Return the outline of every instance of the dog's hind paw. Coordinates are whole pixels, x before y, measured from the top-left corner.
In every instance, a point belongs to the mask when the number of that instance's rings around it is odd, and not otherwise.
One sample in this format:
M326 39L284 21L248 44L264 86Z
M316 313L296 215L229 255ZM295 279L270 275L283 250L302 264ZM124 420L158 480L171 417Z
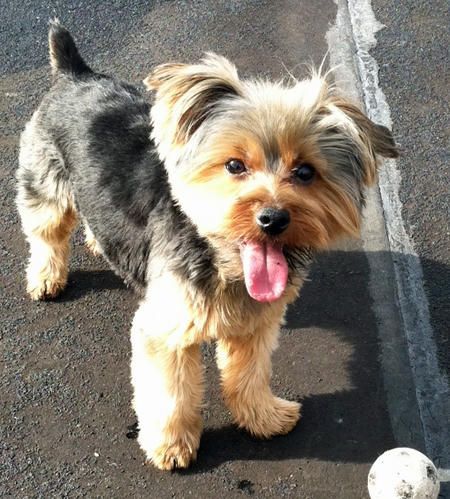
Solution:
M102 253L100 246L96 239L85 239L85 244L90 253L94 255L95 256L100 256Z

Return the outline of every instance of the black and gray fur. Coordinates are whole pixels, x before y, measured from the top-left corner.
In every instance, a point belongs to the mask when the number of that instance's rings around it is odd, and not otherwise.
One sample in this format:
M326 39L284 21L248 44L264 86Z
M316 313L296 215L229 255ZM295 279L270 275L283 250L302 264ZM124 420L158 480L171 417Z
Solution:
M49 35L51 56L54 73L54 83L22 135L20 167L18 173L20 202L32 208L50 204L64 207L73 200L76 210L88 224L110 265L135 289L142 292L146 285L148 261L164 262L168 269L188 280L196 287L206 288L216 274L213 252L207 241L199 236L195 228L178 208L172 198L165 170L155 151L155 146L150 138L151 130L148 104L136 87L101 74L94 73L82 60L70 35L60 24L52 22ZM39 162L26 160L39 150L43 160ZM148 269L155 273L164 269Z

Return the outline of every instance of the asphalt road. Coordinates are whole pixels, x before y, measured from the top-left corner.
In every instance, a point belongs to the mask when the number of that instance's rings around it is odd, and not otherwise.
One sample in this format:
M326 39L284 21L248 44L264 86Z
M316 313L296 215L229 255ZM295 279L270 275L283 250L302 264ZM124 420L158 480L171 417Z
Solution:
M328 49L324 36L337 15L333 0L174 1L55 1L48 4L28 0L0 4L2 23L0 34L0 137L1 320L0 497L235 497L300 497L306 499L359 499L367 496L366 483L369 466L384 450L399 445L387 399L381 363L382 351L370 282L371 267L359 241L320 256L298 303L291 310L274 359L273 389L282 396L304 401L303 418L292 434L265 442L254 440L234 427L220 396L213 346L204 346L208 385L204 414L205 428L197 463L186 472L164 473L143 465L143 456L134 438L134 415L130 407L129 346L128 331L137 300L103 262L86 253L80 233L75 234L68 289L57 301L31 304L24 292L24 270L27 252L14 205L18 142L20 131L50 84L47 63L47 19L56 15L73 33L86 60L95 68L139 83L154 64L170 60L195 61L208 49L229 56L245 75L286 76L286 68L300 77L307 72L303 62L319 64ZM448 291L448 246L443 228L448 221L441 208L448 208L448 197L431 195L449 183L428 174L429 206L419 212L407 208L409 227L432 227L436 232L433 240L443 241L438 254L429 238L419 239L428 282L440 282L439 288L428 287L443 338L447 310L433 289ZM403 130L402 102L396 102L389 66L383 67L383 60L396 60L392 44L384 44L382 31L380 52L382 75L397 114L395 130ZM388 18L393 6L376 1L383 21L395 31ZM422 448L422 436L411 429L407 443ZM410 181L418 199L423 177ZM423 151L432 149L425 139L417 146ZM383 262L389 255L377 255Z
M403 217L421 260L433 329L438 348L438 357L441 369L450 380L450 164L450 130L449 126L450 104L449 50L450 42L450 9L447 1L415 2L401 8L396 0L374 0L373 5L376 18L385 25L373 55L380 63L380 82L386 94L393 118L393 127L404 154L399 164L402 180L400 195L403 206Z

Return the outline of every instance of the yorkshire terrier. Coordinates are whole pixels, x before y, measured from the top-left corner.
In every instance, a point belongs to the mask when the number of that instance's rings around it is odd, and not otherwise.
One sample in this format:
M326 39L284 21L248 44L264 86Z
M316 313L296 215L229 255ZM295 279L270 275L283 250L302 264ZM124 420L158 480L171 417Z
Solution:
M31 253L27 271L27 291L34 301L57 297L67 284L70 238L79 218L85 226L87 247L105 257L115 271L142 296L131 330L133 402L140 430L138 440L148 460L161 469L185 468L196 458L202 427L201 413L204 382L200 343L215 340L224 398L237 424L255 437L266 438L290 432L300 418L300 403L275 397L270 388L271 360L287 305L296 299L313 255L343 236L358 235L365 187L375 182L378 156L397 157L397 148L389 130L370 121L357 107L340 97L320 73L288 85L260 80L241 80L234 65L224 58L210 53L198 64L163 64L143 81L148 89L156 90L154 106L150 106L137 88L92 70L81 57L69 32L56 21L50 25L49 40L53 85L21 135L17 204Z

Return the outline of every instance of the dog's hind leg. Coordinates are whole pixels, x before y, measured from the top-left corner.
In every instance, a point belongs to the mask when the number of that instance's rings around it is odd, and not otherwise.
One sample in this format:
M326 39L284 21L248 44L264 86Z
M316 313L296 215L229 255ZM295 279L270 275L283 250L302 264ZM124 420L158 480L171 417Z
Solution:
M89 226L85 220L83 220L84 229L85 237L85 244L88 249L94 256L98 256L102 254L102 251L100 246Z
M17 176L18 182L17 204L22 223L22 226L30 247L30 257L27 269L27 291L32 299L39 300L56 297L64 288L67 282L71 234L77 224L77 217L67 171L59 151L43 132L38 132L34 117L28 124L21 138L21 146Z

